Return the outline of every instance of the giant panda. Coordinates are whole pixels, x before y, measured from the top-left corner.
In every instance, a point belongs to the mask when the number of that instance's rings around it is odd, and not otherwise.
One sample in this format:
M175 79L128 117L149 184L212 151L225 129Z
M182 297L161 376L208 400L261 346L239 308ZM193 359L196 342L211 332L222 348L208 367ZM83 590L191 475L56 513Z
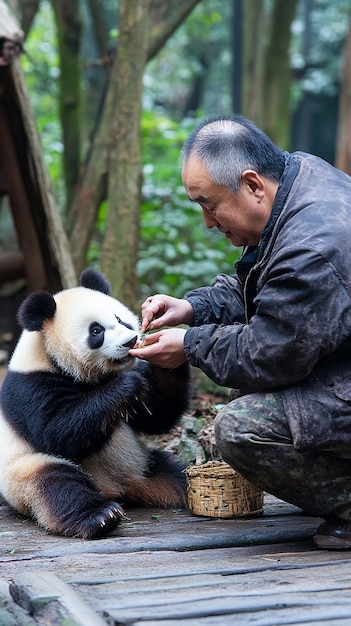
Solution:
M110 286L104 275L89 267L80 276L80 286L63 290L53 296L45 291L30 293L19 308L18 319L23 331L11 358L0 396L0 491L8 503L20 513L35 519L39 525L52 533L89 539L103 536L114 530L125 514L121 503L170 507L186 506L186 488L183 467L172 454L147 446L141 433L156 434L167 432L176 424L188 405L190 384L189 369L185 364L173 370L162 369L131 357L128 350L140 341L140 327L138 317L124 305L110 295Z

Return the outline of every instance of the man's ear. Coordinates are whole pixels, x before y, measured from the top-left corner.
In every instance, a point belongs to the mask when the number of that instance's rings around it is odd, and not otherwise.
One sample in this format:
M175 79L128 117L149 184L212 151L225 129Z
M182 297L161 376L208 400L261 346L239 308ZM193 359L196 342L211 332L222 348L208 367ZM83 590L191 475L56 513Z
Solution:
M246 170L241 174L242 183L249 188L252 193L254 193L257 197L261 197L264 193L265 189L265 184L262 178L258 175L256 171L252 170Z

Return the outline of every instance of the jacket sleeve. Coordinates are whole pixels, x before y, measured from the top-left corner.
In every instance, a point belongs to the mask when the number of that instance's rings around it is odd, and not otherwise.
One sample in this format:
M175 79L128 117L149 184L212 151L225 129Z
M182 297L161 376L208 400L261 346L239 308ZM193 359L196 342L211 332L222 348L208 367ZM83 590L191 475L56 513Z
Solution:
M192 290L186 293L184 297L191 305L194 311L194 326L198 326L211 323L220 324L232 324L245 321L244 303L242 285L236 275L230 276L231 275L219 274L211 287L204 287Z
M258 284L255 300L256 311L248 323L218 324L213 323L189 329L186 333L184 344L186 356L191 364L200 368L213 380L219 384L249 392L295 383L307 376L322 357L336 350L350 334L351 324L351 306L350 297L338 273L330 262L317 252L309 249L298 249L294 246L276 254L274 260L271 259Z

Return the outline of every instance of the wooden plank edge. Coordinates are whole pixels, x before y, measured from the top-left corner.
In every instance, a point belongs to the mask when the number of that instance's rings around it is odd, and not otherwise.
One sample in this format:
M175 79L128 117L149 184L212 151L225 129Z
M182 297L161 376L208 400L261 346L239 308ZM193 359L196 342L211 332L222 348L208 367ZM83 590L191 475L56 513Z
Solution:
M4 581L0 581L0 626L35 626L35 623L29 615L20 607L13 600L9 592L9 585Z
M54 613L62 619L69 619L70 626L106 626L106 622L67 584L59 579L56 575L51 572L38 573L30 572L23 572L14 578L10 583L9 590L13 600L35 618L40 615L41 619L46 613L48 616Z

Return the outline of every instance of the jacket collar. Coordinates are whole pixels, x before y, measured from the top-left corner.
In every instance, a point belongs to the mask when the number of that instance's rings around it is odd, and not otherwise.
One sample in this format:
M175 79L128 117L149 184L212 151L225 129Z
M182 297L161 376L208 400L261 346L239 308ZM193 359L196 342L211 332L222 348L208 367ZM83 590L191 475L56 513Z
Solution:
M263 232L261 240L257 246L248 246L244 247L242 254L240 258L234 266L240 279L244 282L245 278L250 270L262 257L268 243L277 220L284 206L292 185L298 173L300 166L300 160L295 157L296 156L285 151L285 167L277 191L272 208L270 216Z
M286 201L291 188L300 168L300 161L293 155L285 151L285 166L275 198L272 208L270 216L264 230L260 243L258 244L259 252L257 260L262 257L263 252L271 236L273 229L278 218Z

